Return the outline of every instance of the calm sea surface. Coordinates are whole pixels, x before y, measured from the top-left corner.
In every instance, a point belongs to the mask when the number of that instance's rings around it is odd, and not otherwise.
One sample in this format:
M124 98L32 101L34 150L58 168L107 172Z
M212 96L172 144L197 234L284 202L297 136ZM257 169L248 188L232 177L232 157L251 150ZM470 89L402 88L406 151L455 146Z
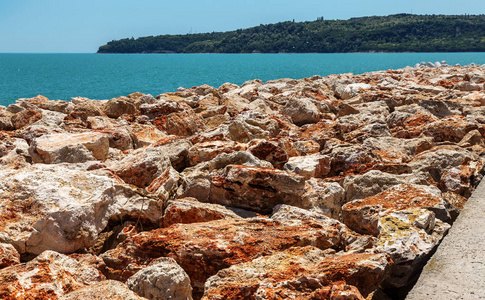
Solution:
M258 78L264 81L268 80L288 77L297 79L314 75L326 76L330 74L351 72L355 74L386 69L395 69L413 65L421 61L432 62L445 60L450 64L459 63L463 65L471 63L485 64L485 53L356 53L354 54L111 54L0 54L0 105L7 105L19 98L26 98L41 94L51 99L69 100L71 97L82 96L94 99L108 99L137 91L151 94L155 96L161 93L174 91L179 87L190 87L198 85L207 84L217 87L226 82L240 84L248 80Z

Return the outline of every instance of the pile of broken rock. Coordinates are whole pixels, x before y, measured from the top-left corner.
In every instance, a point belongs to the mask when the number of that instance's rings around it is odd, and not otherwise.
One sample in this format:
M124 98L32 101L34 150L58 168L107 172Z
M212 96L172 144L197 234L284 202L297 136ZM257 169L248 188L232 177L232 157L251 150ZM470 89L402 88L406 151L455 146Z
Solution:
M446 68L408 68L355 75L347 74L267 81L251 80L239 86L227 83L218 88L205 85L154 96L137 93L109 100L94 100L77 97L70 101L50 100L42 96L19 100L14 104L0 108L0 299L98 299L99 295L112 299L378 299L401 297L419 274L420 270L446 233L482 176L485 122L485 69L479 66Z

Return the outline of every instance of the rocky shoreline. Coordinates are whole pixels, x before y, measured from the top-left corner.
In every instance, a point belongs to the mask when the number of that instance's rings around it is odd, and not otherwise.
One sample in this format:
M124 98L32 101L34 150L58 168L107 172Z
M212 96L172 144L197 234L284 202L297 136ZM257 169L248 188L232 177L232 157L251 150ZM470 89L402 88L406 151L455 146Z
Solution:
M155 96L136 93L106 101L75 97L69 102L37 96L0 109L0 299L99 299L100 295L113 299L300 299L402 299L483 176L485 117L485 67L472 65L463 67L439 63L356 75L343 74L294 80L249 81L239 86L227 82L218 88L204 85Z

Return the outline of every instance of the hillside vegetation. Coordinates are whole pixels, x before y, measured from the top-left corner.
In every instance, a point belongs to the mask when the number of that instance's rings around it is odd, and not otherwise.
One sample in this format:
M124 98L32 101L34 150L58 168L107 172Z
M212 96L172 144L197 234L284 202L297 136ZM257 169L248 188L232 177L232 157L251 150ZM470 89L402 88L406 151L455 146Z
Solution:
M452 52L485 51L485 15L422 15L400 14L398 15L354 18L347 20L324 20L320 17L317 21L299 22L293 22L289 21L226 32L220 32L178 35L164 35L116 40L111 41L99 48L98 53L252 53L256 52L269 53L287 52L296 53L373 52Z

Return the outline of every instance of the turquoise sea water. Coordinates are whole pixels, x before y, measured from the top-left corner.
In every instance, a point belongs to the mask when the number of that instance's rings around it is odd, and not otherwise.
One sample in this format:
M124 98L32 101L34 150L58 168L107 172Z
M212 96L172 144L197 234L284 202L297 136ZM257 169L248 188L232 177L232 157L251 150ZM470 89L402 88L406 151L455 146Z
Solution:
M137 91L151 94L155 96L161 93L174 91L179 87L191 87L197 85L207 84L217 87L226 82L240 84L247 80L258 78L264 81L274 79L288 77L297 79L314 75L326 76L330 74L351 72L355 74L378 70L404 68L422 61L431 62L446 60L450 64L485 63L485 53L353 53L351 54L111 54L0 54L0 105L7 105L19 98L26 98L41 94L51 99L69 100L71 97L82 96L94 99L108 99Z

